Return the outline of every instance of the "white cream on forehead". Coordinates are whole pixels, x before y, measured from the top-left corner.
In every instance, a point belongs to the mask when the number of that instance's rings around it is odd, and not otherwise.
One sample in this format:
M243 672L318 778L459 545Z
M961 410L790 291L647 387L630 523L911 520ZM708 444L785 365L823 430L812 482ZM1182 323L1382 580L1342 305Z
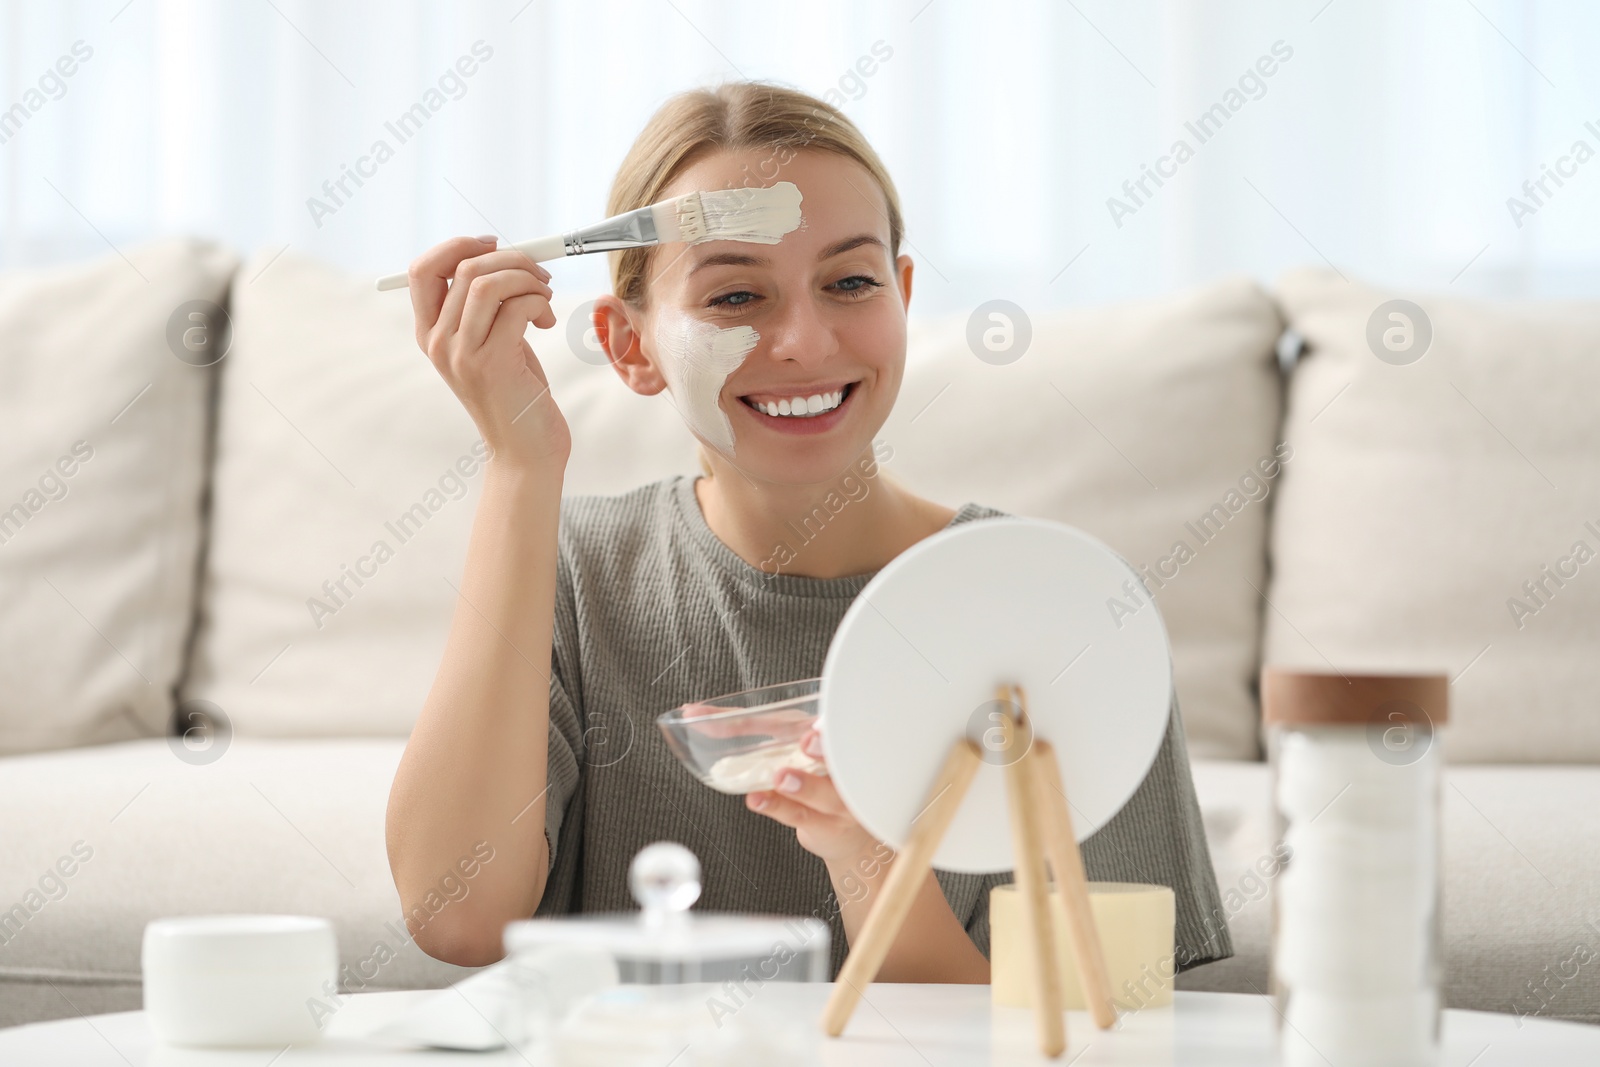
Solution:
M687 221L689 230L699 234L691 243L715 240L729 240L773 245L802 224L802 195L795 183L784 181L769 187L748 187L700 192L688 201L698 208L699 218L678 219L680 227Z
M734 451L734 436L731 424L719 401L725 381L743 362L759 341L759 334L748 325L724 329L691 317L676 309L662 308L656 317L655 340L661 356L660 367L678 409L688 426L709 444L729 454Z

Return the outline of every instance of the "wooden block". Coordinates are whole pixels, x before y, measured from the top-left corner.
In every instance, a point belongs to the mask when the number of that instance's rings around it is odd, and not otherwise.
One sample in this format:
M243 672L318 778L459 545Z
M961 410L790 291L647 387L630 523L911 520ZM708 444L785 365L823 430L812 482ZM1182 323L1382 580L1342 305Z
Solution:
M1114 1003L1123 1011L1171 1006L1175 965L1175 896L1169 887L1143 884L1089 882L1090 901L1105 956ZM996 887L990 897L992 1004L1032 1008L1030 963L1021 895L1013 883ZM1086 1005L1071 952L1071 938L1063 901L1052 885L1049 897L1064 1006L1070 1010L1085 1010Z

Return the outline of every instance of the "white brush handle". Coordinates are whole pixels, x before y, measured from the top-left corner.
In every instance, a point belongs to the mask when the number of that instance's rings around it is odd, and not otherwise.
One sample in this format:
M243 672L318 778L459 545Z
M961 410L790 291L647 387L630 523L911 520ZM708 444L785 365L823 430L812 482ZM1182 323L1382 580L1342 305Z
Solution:
M567 254L564 235L557 234L506 246L506 250L522 252L535 262L542 262L564 258ZM409 287L408 273L403 272L377 278L376 287L378 291L387 291Z
M522 252L536 262L542 262L564 258L568 253L566 248L564 235L552 235L536 239L522 242L508 246L509 250Z

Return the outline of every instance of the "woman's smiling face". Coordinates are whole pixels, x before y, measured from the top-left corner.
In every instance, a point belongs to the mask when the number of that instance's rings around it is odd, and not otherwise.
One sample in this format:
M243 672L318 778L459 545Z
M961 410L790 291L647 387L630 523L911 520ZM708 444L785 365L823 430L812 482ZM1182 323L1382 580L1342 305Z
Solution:
M906 344L906 312L912 272L910 257L891 258L885 195L867 170L846 155L814 150L795 153L768 182L748 177L773 171L771 153L720 152L696 161L674 179L664 196L790 181L801 191L803 224L774 245L727 241L661 246L651 262L646 308L630 315L656 380L641 366L629 381L640 392L660 391L664 361L678 359L672 339L689 319L722 330L751 326L760 339L722 384L717 402L733 434L732 462L752 477L788 485L830 481L857 459L886 420L901 385ZM798 397L807 415L791 415ZM681 408L692 398L675 397Z

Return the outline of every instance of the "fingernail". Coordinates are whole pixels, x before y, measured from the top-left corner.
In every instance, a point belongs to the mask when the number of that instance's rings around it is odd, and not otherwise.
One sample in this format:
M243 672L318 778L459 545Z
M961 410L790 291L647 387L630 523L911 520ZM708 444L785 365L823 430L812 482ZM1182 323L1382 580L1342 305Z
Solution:
M764 793L758 792L750 794L750 803L752 808L756 810L760 810L766 806L767 798Z
M498 237L495 235L482 235L477 238L479 241L489 243L498 243Z
M797 792L801 789L802 783L798 774L789 772L782 775L777 782L777 788L786 793L793 793Z
M816 757L822 756L820 735L814 732L807 734L803 742L803 749L807 754Z

